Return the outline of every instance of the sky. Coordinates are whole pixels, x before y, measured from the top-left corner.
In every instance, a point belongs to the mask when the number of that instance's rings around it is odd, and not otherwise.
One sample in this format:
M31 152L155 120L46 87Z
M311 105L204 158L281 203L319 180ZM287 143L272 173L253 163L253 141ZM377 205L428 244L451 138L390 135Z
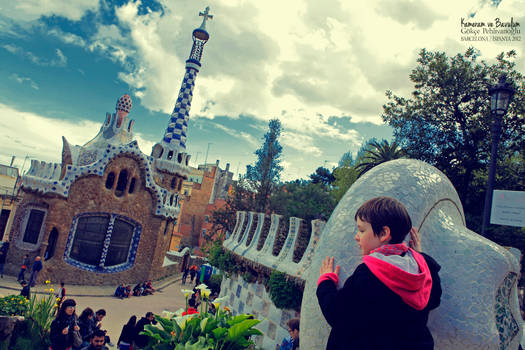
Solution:
M346 1L342 0L193 1L75 0L0 0L0 163L9 164L12 156L16 156L14 165L27 170L30 159L60 163L63 135L73 144L83 145L96 135L108 111L114 113L116 100L127 92L134 102L128 118L135 119L134 136L143 152L149 155L154 144L162 139L176 100L192 44L191 32L203 22L198 15L208 5L213 18L205 24L210 38L204 49L194 91L188 131L187 150L192 156L191 165L219 160L222 168L228 163L235 174L244 173L247 165L256 162L254 152L261 146L270 119L277 118L282 122L282 181L306 178L319 166L334 167L345 152L356 153L364 142L371 138L392 140L393 130L382 122L382 106L388 101L384 93L389 89L397 95L409 97L414 88L408 77L422 48L454 55L472 46L479 50L481 60L492 62L498 53L512 49L518 52L516 69L525 72L525 2L521 0L397 0ZM481 39L482 33L462 33L462 22L495 23L497 18L502 22L520 23L520 31L508 42Z

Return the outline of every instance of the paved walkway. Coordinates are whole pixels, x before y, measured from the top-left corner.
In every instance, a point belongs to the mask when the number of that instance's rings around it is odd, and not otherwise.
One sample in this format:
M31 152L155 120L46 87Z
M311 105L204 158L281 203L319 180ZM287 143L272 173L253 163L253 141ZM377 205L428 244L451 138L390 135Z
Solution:
M90 307L95 311L101 308L105 308L107 316L103 321L102 329L107 329L113 343L117 342L119 336L123 326L133 314L139 319L144 316L146 312L150 311L156 314L160 314L164 310L173 312L185 306L185 299L180 290L181 289L190 285L182 286L180 283L180 274L152 283L157 290L154 295L137 297L132 297L125 299L119 299L112 296L116 286L89 286L65 285L66 291L66 296L75 300L77 304L76 312L79 316L84 308ZM0 281L0 296L4 296L14 294L19 294L21 288L15 278L10 276L5 276ZM38 285L30 290L39 294L45 293L45 285Z

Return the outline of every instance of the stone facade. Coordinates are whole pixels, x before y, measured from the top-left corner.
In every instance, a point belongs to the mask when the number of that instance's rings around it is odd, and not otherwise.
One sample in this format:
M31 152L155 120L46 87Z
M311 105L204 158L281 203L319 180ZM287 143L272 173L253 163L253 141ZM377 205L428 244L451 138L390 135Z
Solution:
M82 146L72 145L63 136L62 164L32 160L30 169L23 178L23 199L16 213L9 238L11 245L8 255L7 272L18 274L24 254L28 254L32 257L41 256L44 261L44 268L39 275L40 280L49 279L55 282L63 281L68 284L101 284L134 283L150 279L154 280L176 271L176 263L167 258L172 233L180 212L182 182L188 177L190 156L186 151L186 135L193 91L200 66L200 59L209 36L204 27L207 16L201 26L193 31L193 45L176 103L161 141L154 145L150 156L142 153L132 135L134 121L127 118L132 106L131 97L127 94L118 99L114 114L108 113L97 135Z

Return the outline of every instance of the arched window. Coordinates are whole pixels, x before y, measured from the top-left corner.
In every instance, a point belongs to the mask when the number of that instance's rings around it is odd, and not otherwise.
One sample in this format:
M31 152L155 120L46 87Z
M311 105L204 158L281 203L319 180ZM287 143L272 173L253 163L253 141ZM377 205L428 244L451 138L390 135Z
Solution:
M178 163L182 163L182 159L183 155L182 153L178 153L177 159L178 161Z
M168 153L167 158L169 160L171 160L173 157L174 152L170 150Z
M172 178L171 185L171 189L175 189L177 185L177 178L176 176Z
M44 256L44 260L46 260L46 261L50 259L54 256L56 246L58 235L58 231L54 226L50 233L48 240L48 245Z
M107 176L106 182L105 185L107 189L112 189L114 184L115 178L115 174L114 172L110 172Z
M115 195L119 197L123 195L126 188L128 177L128 173L126 169L124 169L120 171L120 172L115 192Z
M116 272L128 269L133 266L141 230L141 225L131 219L116 214L96 213L90 214L82 214L74 218L70 235L65 253L65 260L70 264L87 270L101 272Z
M134 192L136 182L136 178L134 176L131 180L128 192L130 193L130 194Z
M30 212L29 217L27 221L26 226L24 231L23 242L33 244L37 244L41 231L45 215L45 211L37 209L32 209Z
M152 152L152 156L155 158L160 158L162 156L164 148L163 150L163 148L160 144L156 144L153 148Z

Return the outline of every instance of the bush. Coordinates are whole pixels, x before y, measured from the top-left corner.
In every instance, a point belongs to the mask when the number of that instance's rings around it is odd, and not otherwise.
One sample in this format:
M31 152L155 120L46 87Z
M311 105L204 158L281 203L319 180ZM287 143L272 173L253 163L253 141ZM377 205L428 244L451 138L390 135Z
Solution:
M292 281L288 280L285 273L273 269L268 284L270 297L276 307L283 309L292 309L300 311L302 300L303 292L297 284Z
M15 316L25 316L27 312L29 305L29 301L24 297L20 295L10 295L0 299L0 315Z
M220 289L223 277L223 275L221 274L212 274L210 278L207 283L209 287L212 291L212 293L220 293Z
M155 315L155 319L159 321L157 325L146 325L142 334L148 335L148 344L146 349L158 350L179 349L211 350L242 349L253 349L255 344L250 338L254 335L263 335L260 331L254 328L260 321L256 319L252 315L244 314L233 316L227 307L220 308L223 298L213 300L216 312L215 314L208 313L208 297L211 291L204 287L201 291L203 298L203 302L200 309L200 313L182 316L183 308L167 318ZM183 293L189 292L183 289Z
M209 250L208 259L210 264L216 267L220 270L225 272L229 274L236 273L239 268L236 262L231 253L223 249L221 242L216 242Z

